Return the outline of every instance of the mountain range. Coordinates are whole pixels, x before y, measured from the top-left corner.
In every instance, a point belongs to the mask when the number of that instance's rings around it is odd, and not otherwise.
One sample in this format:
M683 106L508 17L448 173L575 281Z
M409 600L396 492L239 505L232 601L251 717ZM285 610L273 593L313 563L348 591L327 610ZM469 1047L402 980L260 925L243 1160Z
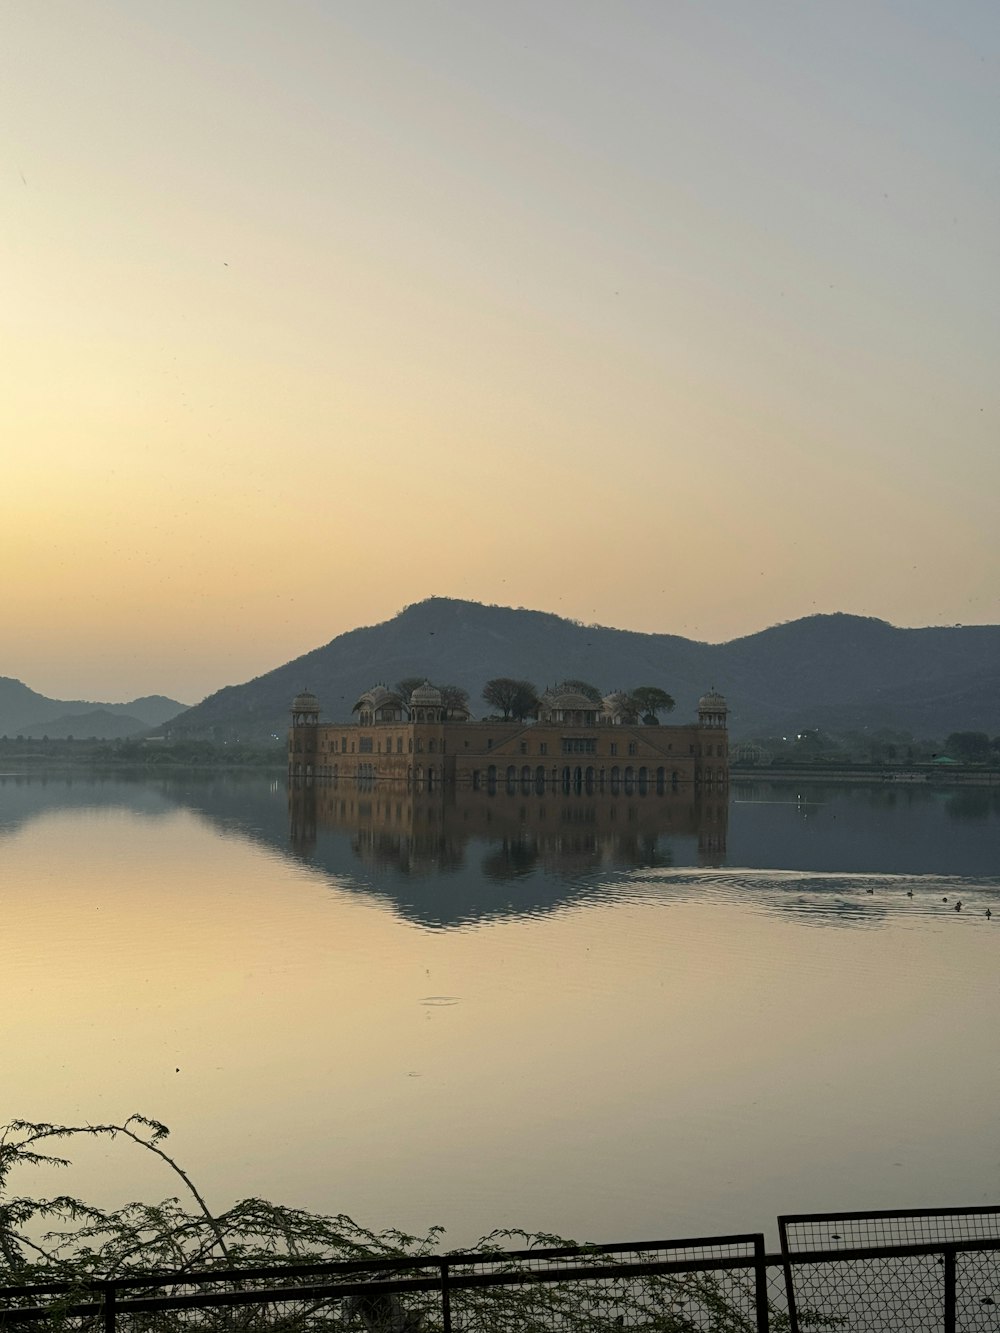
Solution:
M668 634L650 634L582 624L549 613L434 597L406 607L389 621L343 633L325 645L244 684L224 688L169 722L170 736L258 742L285 736L293 695L307 687L319 697L325 720L348 721L356 698L372 684L417 676L467 689L474 716L490 711L480 698L484 683L494 676L526 678L540 688L568 678L586 679L605 691L655 684L672 694L678 707L666 721L692 719L701 693L714 686L729 700L731 734L737 739L818 727L834 730L892 727L926 738L958 730L1000 731L1000 626L897 628L881 620L841 613L811 616L721 644L703 643Z
M0 734L12 737L63 739L68 737L105 739L122 738L156 728L186 707L181 702L159 695L147 696L124 703L106 703L55 700L35 692L18 680L0 676Z

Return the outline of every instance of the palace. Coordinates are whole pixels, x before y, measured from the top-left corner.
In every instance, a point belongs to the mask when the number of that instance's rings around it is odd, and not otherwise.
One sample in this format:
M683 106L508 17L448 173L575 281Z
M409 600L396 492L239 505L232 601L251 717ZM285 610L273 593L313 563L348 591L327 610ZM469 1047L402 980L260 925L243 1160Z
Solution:
M536 721L472 721L464 708L449 707L439 690L425 682L405 701L381 684L365 692L355 706L359 721L348 724L320 722L320 702L306 690L293 700L287 769L290 780L325 781L343 778L398 782L428 791L444 788L495 791L498 785L597 792L665 791L683 786L728 783L727 704L714 689L699 699L697 724L680 725L643 724L622 714L619 695L610 695L599 704L584 694L558 689L544 693Z

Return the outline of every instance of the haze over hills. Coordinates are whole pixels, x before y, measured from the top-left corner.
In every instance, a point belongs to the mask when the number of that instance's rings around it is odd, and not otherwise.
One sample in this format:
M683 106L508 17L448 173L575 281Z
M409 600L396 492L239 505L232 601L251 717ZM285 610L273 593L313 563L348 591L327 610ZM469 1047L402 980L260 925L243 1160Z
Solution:
M53 700L32 690L20 681L12 678L0 677L0 735L58 739L69 737L107 739L124 737L147 731L178 715L186 706L175 700L159 695L146 696L126 703L107 703Z
M670 634L648 634L580 624L549 613L434 597L407 607L387 622L346 632L331 642L246 683L218 691L170 723L171 736L257 741L286 734L291 698L305 686L318 694L325 720L350 720L353 702L370 685L417 675L467 688L474 716L489 711L480 698L483 683L495 676L524 677L540 688L566 678L584 678L605 690L656 684L673 694L678 707L668 720L690 720L700 695L714 685L730 699L732 734L736 739L816 726L835 729L891 726L929 737L963 729L1000 733L1000 626L900 629L879 620L840 613L807 617L722 644L701 643Z

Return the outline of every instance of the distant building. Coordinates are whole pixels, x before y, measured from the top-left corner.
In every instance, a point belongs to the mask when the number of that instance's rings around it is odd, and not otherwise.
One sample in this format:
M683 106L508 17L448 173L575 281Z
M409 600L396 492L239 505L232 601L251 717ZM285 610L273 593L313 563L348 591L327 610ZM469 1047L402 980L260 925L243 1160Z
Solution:
M612 695L599 704L583 694L556 691L543 694L538 721L472 721L464 709L448 709L439 690L425 682L405 701L381 684L363 693L355 706L359 721L347 724L321 722L319 700L307 690L293 700L288 755L289 779L324 782L343 778L398 782L429 791L447 786L469 790L496 790L497 786L592 791L660 791L686 785L728 783L729 767L726 700L713 689L698 701L698 722L685 725L641 725L624 721Z

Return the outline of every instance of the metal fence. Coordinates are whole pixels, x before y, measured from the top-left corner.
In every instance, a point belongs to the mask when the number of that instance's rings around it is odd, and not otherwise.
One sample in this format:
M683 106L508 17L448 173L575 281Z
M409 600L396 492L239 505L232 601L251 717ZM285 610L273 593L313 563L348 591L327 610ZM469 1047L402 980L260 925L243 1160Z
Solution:
M791 1333L814 1325L817 1319L832 1321L829 1325L863 1333L954 1331L1000 1330L1000 1206L972 1208L789 1215L778 1218Z
M750 1333L839 1329L849 1333L921 1333L925 1330L1000 1330L1000 1208L900 1212L799 1215L779 1218L781 1255L767 1255L762 1233L608 1246L571 1247L343 1261L334 1263L139 1276L82 1284L57 1283L0 1289L0 1330L89 1333L417 1333L610 1333L630 1329L662 1333Z

